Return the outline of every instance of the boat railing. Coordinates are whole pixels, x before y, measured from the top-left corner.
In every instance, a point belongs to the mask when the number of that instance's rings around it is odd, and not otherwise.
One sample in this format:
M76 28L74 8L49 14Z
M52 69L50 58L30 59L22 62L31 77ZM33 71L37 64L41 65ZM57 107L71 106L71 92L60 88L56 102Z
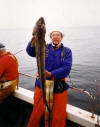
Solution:
M92 104L91 108L92 107L91 111L92 109L91 113L92 112L91 118L94 118L94 109L95 101L95 97L91 94L89 93L91 92L89 92L84 89L77 88L72 86L69 86L70 89L75 90L79 92L83 93L89 97L90 98L91 106ZM19 72L19 74L30 78L36 78L36 76L32 76L24 73ZM73 82L71 80L70 75L69 77L70 81L68 81L68 82L72 83L73 86Z
M90 94L89 92L84 89L76 88L72 86L69 86L70 89L75 90L82 93L86 95L90 98L90 100L92 107L91 105L92 109L91 108L92 112L91 110L92 113L91 118L94 118L94 109L95 101L95 97Z
M90 100L91 104L90 102L91 106L91 114L92 112L91 118L95 118L94 115L95 106L95 102L96 98L88 91L84 88L78 88L74 87L73 83L70 76L69 77L70 81L67 82L69 82L73 85L71 86L69 86L69 88L76 91L84 94L88 96Z

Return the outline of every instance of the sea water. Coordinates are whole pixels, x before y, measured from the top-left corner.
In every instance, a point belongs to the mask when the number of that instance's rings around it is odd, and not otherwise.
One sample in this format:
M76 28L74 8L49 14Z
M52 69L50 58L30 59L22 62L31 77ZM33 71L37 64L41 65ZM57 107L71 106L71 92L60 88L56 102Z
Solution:
M96 97L96 85L95 80L97 81L98 87L98 95L100 96L100 27L95 26L97 27L68 27L62 28L64 33L63 44L68 47L71 48L73 55L73 62L72 69L70 74L73 84L69 82L70 80L71 79L67 78L68 83L72 86L79 89L84 89L90 93L93 97ZM4 43L6 45L7 51L11 51L14 55L15 53L19 63L19 72L23 73L28 75L35 76L37 72L37 68L36 59L27 55L26 50L25 50L28 43L31 39L32 35L32 29L1 29L0 32L0 42ZM80 92L70 89L69 90L68 103L86 110L91 112L91 105L90 100L88 96ZM34 91L35 83L36 79L21 75L19 75L19 86L26 88L30 90ZM49 35L47 32L46 38L46 42L49 43L50 42ZM97 108L97 102L95 99L95 111L96 115L98 113ZM99 104L100 102L100 97L99 98ZM20 52L18 51L23 50Z

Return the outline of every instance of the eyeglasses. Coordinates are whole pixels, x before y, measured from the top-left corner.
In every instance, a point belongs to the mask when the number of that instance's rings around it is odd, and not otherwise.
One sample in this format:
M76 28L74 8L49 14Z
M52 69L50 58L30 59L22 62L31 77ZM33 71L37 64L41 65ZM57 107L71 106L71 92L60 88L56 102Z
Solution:
M51 37L61 37L61 34L52 34Z

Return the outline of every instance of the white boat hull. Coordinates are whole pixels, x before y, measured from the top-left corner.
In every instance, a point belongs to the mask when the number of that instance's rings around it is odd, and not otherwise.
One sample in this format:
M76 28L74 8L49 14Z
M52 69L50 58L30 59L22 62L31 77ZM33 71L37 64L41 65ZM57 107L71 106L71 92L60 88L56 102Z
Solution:
M77 107L73 106L69 104L67 106L67 113L66 111L67 115L67 119L76 123L80 125L80 126L87 127L96 127L97 121L97 116L95 113L94 118L91 118L91 115L93 115L89 112L81 109ZM34 94L35 93L31 91L23 88L21 87L20 87L15 91L16 92L12 95L18 98L18 99L22 99L21 100L26 102L30 104L34 104L34 99L33 101ZM100 116L99 118L99 124L100 122Z

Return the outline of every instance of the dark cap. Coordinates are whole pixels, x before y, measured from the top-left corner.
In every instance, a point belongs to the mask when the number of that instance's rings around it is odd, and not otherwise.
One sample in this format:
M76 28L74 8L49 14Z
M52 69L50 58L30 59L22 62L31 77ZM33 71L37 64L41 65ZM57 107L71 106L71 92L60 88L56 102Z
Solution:
M0 48L4 48L6 46L4 44L0 43Z

